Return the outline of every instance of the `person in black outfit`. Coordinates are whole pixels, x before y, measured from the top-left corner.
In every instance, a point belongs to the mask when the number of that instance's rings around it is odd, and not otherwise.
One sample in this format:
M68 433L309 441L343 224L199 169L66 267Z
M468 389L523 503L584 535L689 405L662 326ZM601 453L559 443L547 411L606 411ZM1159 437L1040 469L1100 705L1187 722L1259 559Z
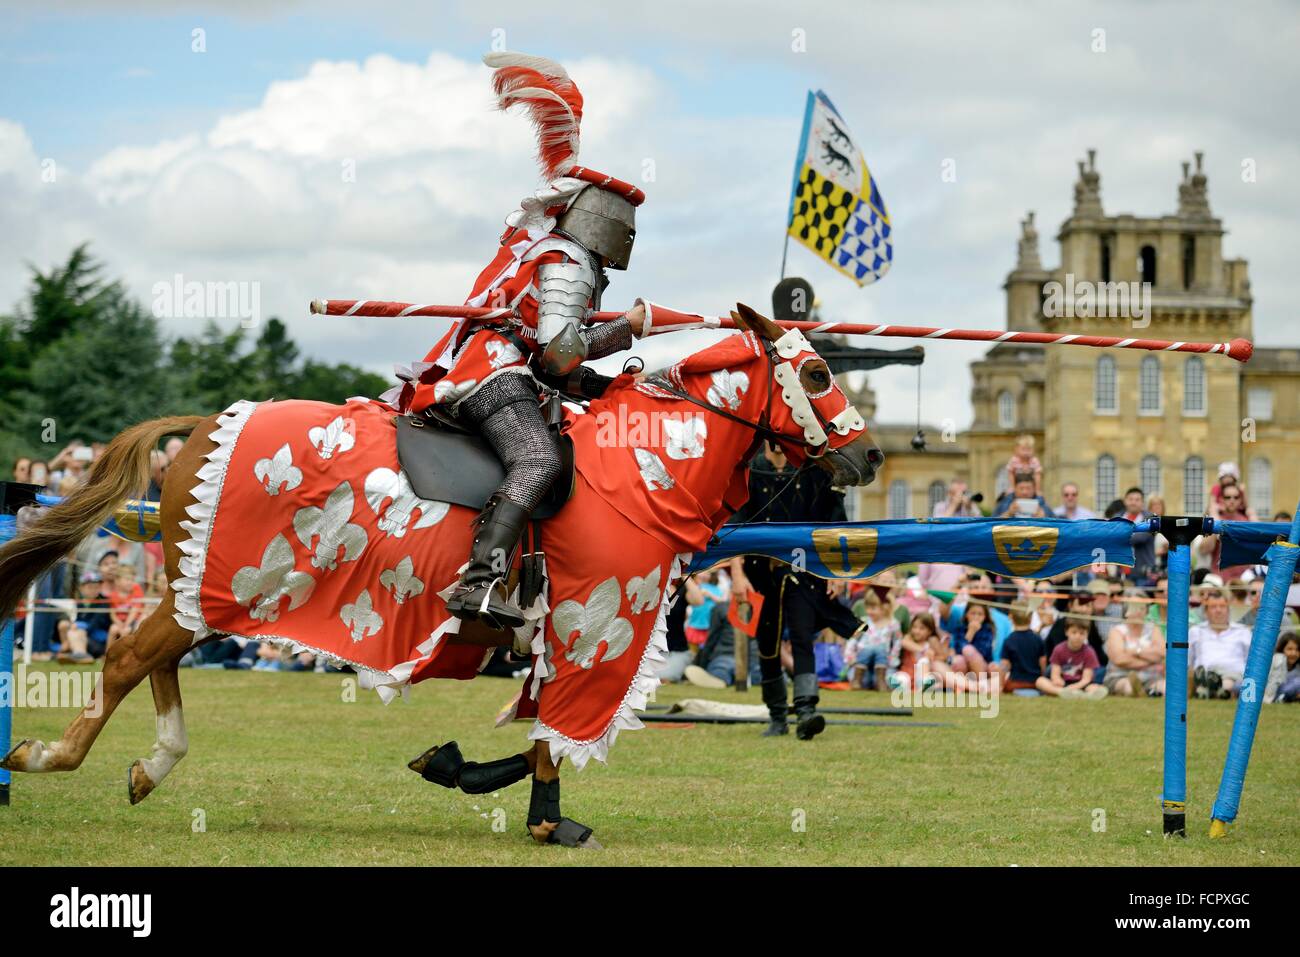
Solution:
M816 635L827 626L848 639L858 630L860 623L850 610L831 596L831 584L806 572L796 572L783 562L759 556L744 556L731 560L732 590L743 596L750 588L764 596L757 632L763 699L769 710L770 723L763 736L788 734L786 685L780 662L781 635L787 629L794 657L793 704L797 716L796 737L807 741L825 729L825 718L815 711L820 697L813 646ZM779 447L768 442L750 463L749 500L730 520L731 524L758 522L834 523L847 521L842 494L834 489L827 473L813 464L796 473Z

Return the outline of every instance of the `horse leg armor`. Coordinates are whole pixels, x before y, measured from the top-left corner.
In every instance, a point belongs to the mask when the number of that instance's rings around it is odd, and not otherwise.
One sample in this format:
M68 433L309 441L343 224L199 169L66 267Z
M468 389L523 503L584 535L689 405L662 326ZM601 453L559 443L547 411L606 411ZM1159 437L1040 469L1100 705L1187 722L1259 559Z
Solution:
M465 761L455 740L444 745L432 747L407 765L410 769L420 774L425 780L450 789L459 788L467 794L482 794L497 791L521 780L531 772L526 756L520 754L484 763Z
M560 781L558 777L549 781L543 781L535 777L533 782L527 824L530 829L545 823L556 823L546 842L567 847L599 849L601 845L592 838L593 829L561 815L560 806Z
M452 596L446 601L449 613L463 620L480 620L497 630L522 626L526 622L520 609L508 599L506 584L517 545L528 520L563 468L539 407L535 385L529 375L503 372L485 383L456 407L457 418L478 429L493 447L506 469L506 479L489 499L477 522L470 559Z

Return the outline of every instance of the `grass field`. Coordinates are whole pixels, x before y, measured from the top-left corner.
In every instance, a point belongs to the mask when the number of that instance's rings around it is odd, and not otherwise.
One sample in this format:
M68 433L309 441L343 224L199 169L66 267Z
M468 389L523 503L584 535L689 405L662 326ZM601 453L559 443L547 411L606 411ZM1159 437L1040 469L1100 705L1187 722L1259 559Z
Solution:
M1237 827L1226 840L1210 842L1205 832L1233 714L1230 702L1193 702L1190 715L1188 839L1166 842L1160 834L1161 700L1066 702L1007 697L992 720L967 710L929 710L912 720L952 721L953 727L901 730L833 727L813 742L759 739L756 726L651 727L622 735L609 766L564 775L564 812L595 829L603 853L534 846L524 833L528 782L494 796L470 796L425 784L404 765L431 743L456 738L469 759L487 760L520 750L527 724L493 730L490 720L517 683L485 678L467 683L426 683L385 709L370 691L344 703L341 675L182 672L191 752L141 806L126 802L126 770L153 742L153 709L147 688L137 690L117 713L80 770L72 774L14 775L13 806L0 810L0 865L529 864L1279 865L1299 863L1300 707L1265 706ZM72 711L18 709L14 737L57 738ZM840 692L823 695L827 705L887 705L885 695ZM700 693L697 689L664 688L660 702ZM1097 808L1105 812L1105 830L1094 830ZM728 701L742 698L728 691L707 693Z

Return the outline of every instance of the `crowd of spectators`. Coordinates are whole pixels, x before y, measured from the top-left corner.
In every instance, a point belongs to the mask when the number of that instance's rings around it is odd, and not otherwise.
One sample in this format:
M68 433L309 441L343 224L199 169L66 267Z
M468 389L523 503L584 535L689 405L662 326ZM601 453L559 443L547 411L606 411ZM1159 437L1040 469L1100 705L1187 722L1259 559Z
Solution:
M1007 692L1064 698L1156 696L1164 693L1168 545L1160 535L1141 532L1133 535L1134 567L1097 564L1042 581L997 578L979 570L942 562L888 570L865 582L827 582L828 591L857 615L861 629L847 641L827 631L817 646L818 673L824 684L866 690L933 684L958 688L994 674ZM38 581L32 660L91 665L114 640L132 632L167 592L161 545L94 534ZM1191 693L1199 697L1231 697L1239 691L1263 585L1263 567L1222 567L1217 536L1204 536L1193 544L1195 561L1189 641ZM738 630L727 571L719 568L687 577L669 618L669 653L660 678L719 688L735 680ZM1079 502L1079 485L1068 480L1059 488L1060 504L1052 506L1043 494L1042 471L1031 437L1023 436L1006 465L1009 488L988 510L993 516L1086 519L1097 517ZM200 667L263 670L324 670L328 665L308 653L290 654L263 642L229 636L194 650L182 664ZM49 462L20 457L13 465L12 480L39 485L51 494L68 495L87 474L104 446L73 441ZM1265 701L1300 701L1300 624L1293 608L1288 608L1270 671ZM1234 466L1225 462L1210 492L1210 512L1215 518L1256 520ZM1138 521L1163 512L1163 502L1134 486L1105 510L1105 517ZM985 515L981 498L956 479L933 511L935 518ZM149 499L158 500L167 470L184 443L174 438L153 454ZM503 650L486 672L512 675L527 667ZM747 649L751 682L758 683L759 648L752 638ZM788 641L778 650L787 672L794 668Z
M1161 572L1149 587L1138 587L1124 577L1122 567L1096 565L1053 580L1000 579L977 569L949 565L959 576L952 591L922 585L919 575L892 568L864 582L831 583L862 623L858 633L845 641L828 629L820 635L817 650L818 675L823 686L869 690L917 687L971 688L983 676L996 677L1001 690L1023 695L1095 700L1107 697L1158 697L1164 695L1168 581ZM1231 698L1240 690L1263 581L1257 577L1246 586L1203 582L1192 587L1189 621L1189 694L1202 698ZM711 622L703 643L692 643L683 628L669 620L669 657L660 679L717 688L733 684L736 673L734 609L725 572L713 570L686 579L681 621L694 614ZM1300 700L1300 621L1288 607L1263 698L1267 702ZM757 682L757 644L750 639L750 683ZM786 670L793 670L788 640L780 650Z
M31 661L90 666L103 657L112 641L131 633L164 598L167 587L161 543L128 541L98 532L88 537L37 581L33 619ZM326 664L309 653L289 654L266 642L229 637L205 645L186 656L183 666L268 670L325 670ZM49 461L21 457L13 463L12 481L40 486L46 494L68 496L87 475L104 450L104 444L73 441ZM159 501L167 469L185 443L175 437L151 455L150 481L145 500ZM25 617L29 609L22 608L16 632L20 642L26 638Z
M1006 692L1074 699L1156 696L1165 694L1168 542L1159 533L1133 533L1134 566L1098 564L1040 581L996 577L972 568L946 563L922 563L915 569L890 569L865 582L828 582L830 592L854 611L862 625L856 635L846 641L827 630L817 644L818 675L824 685L876 691L920 684L962 689L983 676L997 676ZM1229 698L1239 691L1263 586L1264 566L1222 566L1218 536L1209 535L1192 542L1194 568L1189 631L1189 693L1201 698ZM1165 513L1164 500L1132 486L1099 516L1081 503L1078 483L1062 483L1057 506L1046 499L1033 436L1021 436L1006 464L1007 490L989 508L961 479L953 479L932 517L1058 518L1072 520L1123 518L1136 524ZM707 687L721 687L735 681L731 588L725 570L715 569L687 579L685 635L675 634L670 616L670 659L660 676L666 681L686 680ZM1300 701L1300 622L1293 607L1287 608L1264 695L1267 701ZM1234 463L1223 463L1209 495L1209 514L1218 519L1256 520ZM780 650L787 672L792 668L788 640ZM757 646L751 642L750 669L756 675ZM1271 519L1290 522L1291 515L1279 511Z

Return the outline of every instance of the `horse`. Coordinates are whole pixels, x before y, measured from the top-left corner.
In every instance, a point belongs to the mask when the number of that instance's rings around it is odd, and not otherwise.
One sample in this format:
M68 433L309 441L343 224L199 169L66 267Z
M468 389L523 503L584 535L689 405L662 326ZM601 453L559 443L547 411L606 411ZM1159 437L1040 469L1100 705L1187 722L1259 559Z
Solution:
M642 727L636 715L658 683L669 603L688 564L748 496L748 463L764 440L781 444L794 465L826 468L839 486L871 483L884 458L863 421L801 331L785 329L741 304L732 314L740 330L656 374L620 374L589 407L566 406L564 429L572 440L575 464L570 497L555 515L533 524L533 548L545 555L545 586L529 606L529 623L512 634L450 617L444 607L473 533L474 510L415 497L395 455L397 410L383 402L354 398L343 406L301 401L239 402L218 415L161 418L131 426L111 441L83 484L0 550L0 618L12 612L27 586L147 484L150 453L165 435L189 437L167 472L160 508L168 592L135 632L111 642L93 699L53 743L23 739L0 763L16 773L77 770L120 702L148 675L157 712L153 753L128 767L128 798L135 805L158 787L188 750L177 665L191 649L229 634L317 652L351 667L387 700L426 677L473 678L498 646L511 645L534 661L512 716L535 718L529 751L481 765L465 761L452 741L410 762L429 781L477 793L533 776L528 832L536 842L596 847L590 831L559 813L559 766L567 755L579 771L592 756L603 762L619 730Z

